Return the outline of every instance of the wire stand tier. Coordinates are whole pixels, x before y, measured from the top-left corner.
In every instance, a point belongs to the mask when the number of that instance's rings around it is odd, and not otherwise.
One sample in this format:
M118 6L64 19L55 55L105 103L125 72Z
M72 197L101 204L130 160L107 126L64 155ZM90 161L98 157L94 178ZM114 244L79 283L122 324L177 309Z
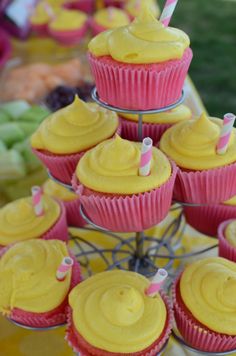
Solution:
M70 238L76 246L77 251L76 256L80 263L87 272L87 275L92 275L92 270L90 263L90 259L99 258L105 263L105 269L110 270L116 268L138 272L148 277L152 277L160 266L168 270L170 277L174 277L179 270L175 264L176 260L181 261L190 257L202 254L218 246L217 244L200 250L189 253L186 252L182 244L182 240L186 224L183 214L181 202L172 206L170 211L175 212L176 216L159 236L151 236L146 232L142 231L134 233L129 237L120 236L118 232L113 232L109 231L103 227L95 224L90 220L81 205L80 213L83 218L91 227L80 228L84 230L98 231L106 235L114 241L114 248L110 249L106 249L98 246L88 241L84 237L76 235L77 236L70 235ZM138 114L138 135L139 141L142 141L142 129L143 115L164 112L174 108L183 102L185 96L183 91L179 100L173 104L163 108L152 110L132 110L124 109L112 106L102 101L99 97L95 87L92 92L92 97L95 102L106 109L120 113ZM56 179L48 172L50 178L72 191L72 186L62 183ZM180 262L178 267L181 268Z

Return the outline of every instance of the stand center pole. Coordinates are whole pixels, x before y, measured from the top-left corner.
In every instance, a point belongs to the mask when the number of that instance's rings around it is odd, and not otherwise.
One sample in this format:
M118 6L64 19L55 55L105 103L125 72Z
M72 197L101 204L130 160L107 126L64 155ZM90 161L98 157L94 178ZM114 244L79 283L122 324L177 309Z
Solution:
M144 239L143 238L143 232L137 232L135 236L136 248L136 256L138 259L142 259L144 255L143 246Z

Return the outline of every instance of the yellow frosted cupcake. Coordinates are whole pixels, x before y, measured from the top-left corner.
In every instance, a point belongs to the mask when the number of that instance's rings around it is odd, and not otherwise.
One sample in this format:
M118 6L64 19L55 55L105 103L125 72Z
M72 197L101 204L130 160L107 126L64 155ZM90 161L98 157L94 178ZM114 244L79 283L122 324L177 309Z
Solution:
M82 158L77 166L73 181L73 186L79 195L83 206L90 219L95 223L113 231L141 231L154 225L163 220L167 214L171 204L172 194L176 173L176 167L170 163L166 156L154 146L152 150L150 173L147 177L139 175L139 171L141 156L141 143L132 142L122 139L117 135L115 139L106 140L87 152Z
M115 112L104 109L93 103L86 103L76 97L73 103L66 107L52 114L46 120L45 119L31 138L31 145L35 153L48 169L54 177L63 182L69 184L78 162L84 153L88 150L104 140L113 136L119 128L119 120Z
M114 7L109 7L98 10L91 19L90 23L92 30L94 36L101 32L105 31L106 30L116 28L127 25L130 22L129 17L125 11L121 9Z
M48 27L48 31L51 36L56 40L61 43L65 45L73 45L79 43L84 37L87 30L88 24L88 19L87 15L83 12L78 10L73 10L65 9L61 8L60 12L57 13L55 19L51 21Z
M38 3L31 17L30 18L31 25L33 30L39 34L42 35L48 35L48 25L51 20L54 13L54 11L51 6L46 3L45 1L40 1L42 2ZM49 12L48 10L49 7ZM50 14L51 11L51 16Z
M221 223L218 228L219 249L219 256L226 258L232 261L236 262L236 216L233 217L235 218L226 220ZM235 212L234 210L234 214L236 215Z
M190 43L189 37L182 31L171 27L166 27L156 19L151 10L146 6L141 13L131 24L114 29L108 30L99 34L91 40L88 46L89 50L89 60L99 96L101 100L114 106L126 109L141 110L158 109L176 103L180 98L184 82L192 57L192 52L189 47Z
M230 351L236 348L236 304L235 300L236 284L236 264L223 258L217 257L213 257L196 261L187 267L176 282L173 288L173 301L176 324L186 343L193 347L197 350L214 353Z
M88 279L73 289L69 296L70 313L69 320L69 326L67 332L67 340L76 352L80 352L87 355L103 356L118 355L155 355L160 351L170 335L172 323L172 313L168 299L163 293L157 295L153 298L146 295L145 291L149 284L149 280L137 273L117 270L100 273Z
M174 192L174 195L177 200L185 202L205 204L216 204L226 200L236 194L236 129L232 130L228 147L226 153L221 155L217 153L216 147L219 140L221 130L223 122L221 119L208 117L203 113L199 118L182 122L175 125L167 130L163 135L160 141L160 149L171 159L178 165L179 169Z
M0 272L1 276L0 283L0 312L17 323L35 328L49 327L65 323L66 319L66 310L68 303L68 294L72 288L76 286L81 280L79 264L70 253L65 243L61 241L55 240L48 241L42 240L30 240L16 244L12 247L1 251L0 264ZM73 265L64 278L59 280L57 274L58 269L63 260L68 258L69 262Z
M44 183L43 188L43 190L45 194L57 199L58 200L63 204L66 211L66 215L68 224L70 226L80 227L84 226L85 222L80 213L80 200L78 197L78 195L70 191L61 185L57 184L57 183L50 179L49 179Z
M142 129L143 137L149 137L153 139L154 144L158 142L165 131L170 127L179 122L190 119L192 116L192 112L186 105L181 105L173 109L162 113L154 114L149 114L143 115L143 121ZM138 115L130 114L120 113L122 128L122 137L129 140L134 141L138 141Z
M0 246L7 246L22 241L32 239L59 239L63 241L67 241L68 237L66 216L65 209L62 204L51 198L43 194L42 201L44 212L42 216L37 216L34 210L33 202L31 197L22 198L9 203L0 209Z

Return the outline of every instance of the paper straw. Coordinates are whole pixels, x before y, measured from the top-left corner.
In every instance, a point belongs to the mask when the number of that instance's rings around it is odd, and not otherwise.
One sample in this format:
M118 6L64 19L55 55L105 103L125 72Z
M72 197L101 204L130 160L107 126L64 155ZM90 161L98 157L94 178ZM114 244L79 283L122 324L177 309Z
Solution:
M167 27L169 24L174 11L177 4L178 0L167 0L165 4L164 8L160 17L160 20L165 27Z
M141 150L141 157L139 171L139 175L142 176L147 176L150 174L150 170L152 157L152 146L153 142L151 138L147 137L143 139Z
M112 7L108 7L108 17L109 21L112 21L114 17L114 8Z
M164 269L158 269L158 270L156 274L151 282L150 286L149 286L145 292L146 294L147 295L151 297L158 293L160 289L168 275L168 272Z
M43 4L44 9L48 16L52 19L56 18L55 17L54 11L53 10L51 6L49 5L47 1L44 1Z
M221 154L220 155L224 154L227 150L230 138L234 123L235 119L235 115L231 113L228 113L224 115L223 125L221 131L218 143L217 144L217 154Z
M43 203L42 198L42 191L40 187L38 186L34 186L31 188L32 196L32 201L35 213L35 215L39 217L40 216L44 215Z
M62 281L66 278L66 276L72 267L74 262L73 259L68 256L68 257L63 258L61 265L58 267L56 275L57 280Z
M134 6L136 11L139 11L141 8L141 0L136 0L135 5Z

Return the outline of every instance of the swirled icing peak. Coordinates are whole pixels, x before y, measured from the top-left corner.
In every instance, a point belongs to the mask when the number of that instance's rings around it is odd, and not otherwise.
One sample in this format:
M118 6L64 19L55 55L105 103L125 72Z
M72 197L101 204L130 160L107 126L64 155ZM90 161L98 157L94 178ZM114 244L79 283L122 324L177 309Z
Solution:
M216 118L208 118L204 112L198 119L188 120L177 124L167 130L163 135L160 142L160 149L164 152L177 163L180 167L195 170L202 170L214 168L230 164L236 160L236 130L233 128L227 151L224 155L218 155L216 151L216 146L218 142L223 120Z
M139 168L141 153L141 143L137 143L122 139L116 134L116 138L104 141L86 153L79 162L76 169L76 174L80 182L86 187L98 192L124 194L132 194L144 192L157 188L168 180L171 174L171 166L166 156L161 151L154 147L153 146L152 153L151 171L149 176L139 176Z
M125 10L133 17L137 17L142 11L145 6L148 6L152 13L156 18L158 18L160 14L160 10L156 1L157 0L130 0L126 2L125 6Z
M78 199L78 195L77 195L61 185L57 184L57 183L50 179L49 179L44 183L43 188L43 190L45 194L61 200L66 202L67 201L71 201L77 199Z
M226 226L224 233L224 235L226 239L229 243L232 246L236 248L236 220L235 220L231 222Z
M71 279L71 270L64 280L59 282L56 277L56 272L64 257L68 256L68 251L65 243L58 240L29 240L17 244L10 248L0 259L0 311L5 314L9 314L12 309L17 308L30 312L41 313L50 311L58 307L65 299L69 290Z
M214 257L210 258L205 258L193 263L186 268L181 277L180 284L180 288L181 296L188 309L198 321L213 331L229 335L236 335L236 265L235 263L220 257Z
M118 8L112 7L108 7L110 8L105 8L100 10L95 13L94 17L93 17L97 24L101 25L105 28L116 28L118 27L127 25L130 21L128 16L124 10Z
M118 128L119 123L117 115L114 112L104 109L93 103L85 103L76 96L74 102L66 107L52 114L46 119L41 124L35 133L31 136L31 144L33 148L44 150L57 154L67 154L80 152L94 146L100 142L112 136Z
M31 197L23 198L17 200L10 203L6 205L0 209L0 245L5 246L17 242L31 239L40 237L53 226L58 219L60 215L60 205L53 199L45 195L44 194L43 198L43 202L44 214L41 216L36 216L33 206Z
M53 30L72 30L77 29L83 26L87 20L87 16L84 12L76 10L71 10L61 9L61 10L57 15L54 20L50 23L49 27Z
M192 115L191 111L188 107L184 105L181 105L177 107L168 111L162 113L150 114L143 115L143 122L147 123L160 124L173 124L183 120L190 119ZM120 116L129 120L132 121L138 122L138 115L121 113Z
M106 31L101 33L91 40L88 46L91 53L96 57L109 55L114 59L121 62L137 64L159 63L174 59L178 59L182 58L184 51L188 47L190 42L188 36L183 31L170 27L166 27L154 17L150 10L145 7L141 14L130 24L116 29Z
M83 338L92 345L103 350L118 353L131 353L140 351L151 345L161 334L164 328L166 319L166 307L159 293L154 299L145 295L145 290L150 282L144 277L133 272L118 271L118 270L98 274L88 279L73 289L69 296L69 303L73 311L73 321L76 328Z

